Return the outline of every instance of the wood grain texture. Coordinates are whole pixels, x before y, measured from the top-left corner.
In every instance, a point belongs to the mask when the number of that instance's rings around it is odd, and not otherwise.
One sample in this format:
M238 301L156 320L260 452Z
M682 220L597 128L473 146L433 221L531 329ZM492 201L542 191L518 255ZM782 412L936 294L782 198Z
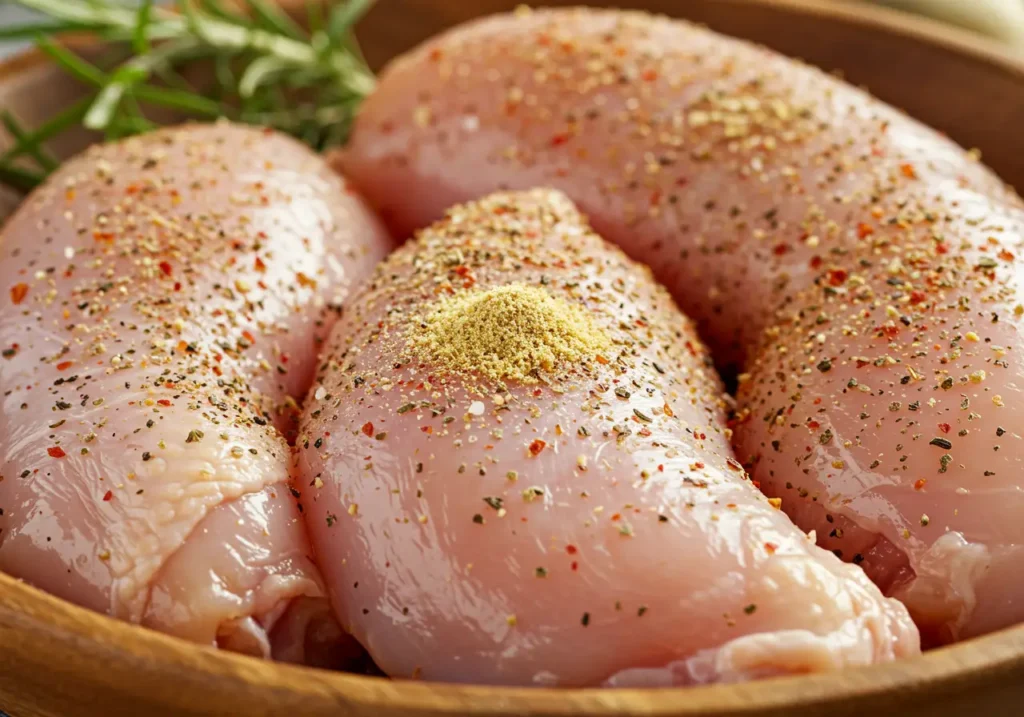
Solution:
M1021 714L1024 701L1024 626L927 654L917 659L832 674L680 690L557 690L469 687L392 681L283 666L201 648L77 608L0 574L0 708L15 717L49 717L117 715L323 715L371 717L422 717L448 715L635 715L782 716ZM882 10L815 0L619 0L608 4L653 10L705 22L715 29L757 41L829 69L834 69L966 145L980 147L987 162L1018 188L1024 186L1024 60L965 34L919 19ZM375 66L437 31L475 15L512 8L517 0L381 0L361 28L365 50ZM30 53L0 65L0 104L31 124L50 114L81 90L34 54ZM79 149L88 137L71 136L54 149L62 156ZM576 4L547 0L549 5Z

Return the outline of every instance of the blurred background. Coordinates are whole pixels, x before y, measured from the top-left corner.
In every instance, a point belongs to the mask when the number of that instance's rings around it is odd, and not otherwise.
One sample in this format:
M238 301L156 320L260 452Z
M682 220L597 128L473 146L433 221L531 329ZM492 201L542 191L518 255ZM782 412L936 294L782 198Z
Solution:
M966 28L1017 48L1024 54L1024 0L832 0L833 2L858 3L875 3L904 11L923 15ZM15 0L0 0L0 27L30 18L31 14L16 5ZM19 50L22 44L0 42L0 56ZM543 5L543 0L534 0L526 4ZM472 0L450 0L454 2L467 2ZM581 4L586 4L586 0L580 0ZM388 0L378 0L384 3Z

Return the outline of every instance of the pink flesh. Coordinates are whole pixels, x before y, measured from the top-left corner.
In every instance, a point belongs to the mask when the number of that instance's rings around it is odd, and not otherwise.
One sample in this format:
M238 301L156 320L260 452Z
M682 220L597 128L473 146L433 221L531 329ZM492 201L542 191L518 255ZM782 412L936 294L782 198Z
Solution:
M951 142L855 88L776 53L681 22L638 13L581 9L501 15L455 28L391 63L382 75L378 90L363 105L349 148L337 160L400 237L439 218L447 207L497 190L552 186L565 192L586 213L599 233L651 268L697 325L720 365L740 360L786 296L815 277L808 261L854 238L860 207L833 199L871 190L910 162L930 193L967 184L991 195L1018 201L989 171ZM820 236L818 248L806 239Z
M665 18L616 11L554 10L491 18L455 29L394 62L365 106L341 164L398 232L433 220L449 205L497 189L549 185L563 190L588 214L601 234L650 266L697 325L720 365L735 363L751 377L740 399L755 414L737 429L737 450L767 494L784 498L783 508L805 529L816 529L822 544L862 563L884 588L906 600L932 640L983 632L1024 620L1024 598L1015 576L1022 567L1019 392L1016 258L999 259L994 279L1002 294L989 304L994 288L962 289L967 276L990 280L986 272L970 272L977 255L1020 254L1022 201L972 156L933 131L840 81L770 51ZM911 234L919 247L930 229L943 236L949 259L963 260L954 289L939 298L903 256L904 268L891 262ZM833 308L830 323L815 324L820 291L804 296L809 286L838 279L864 274L876 295L870 319L850 317L866 305ZM871 329L888 321L890 303L922 329L903 328L892 354L900 365L854 371L848 357L888 351ZM953 461L945 474L936 474L941 450L928 444L941 423L950 423ZM941 364L953 335L973 330L982 340L949 365ZM794 413L768 436L762 416L794 402ZM879 396L842 394L849 377L865 375ZM936 370L948 370L958 383L950 392L935 391ZM911 362L925 379L908 388L898 382ZM813 369L822 356L835 356L836 368L825 377ZM982 367L989 373L985 383L961 385L959 380ZM970 311L958 315L946 306L973 295ZM930 356L911 361L913 333ZM826 345L804 350L804 341L823 331ZM994 345L1007 348L1006 368L994 364ZM981 418L967 423L963 392ZM814 416L822 429L787 428ZM767 343L762 334L780 318L785 324ZM912 290L926 291L927 301L909 308ZM827 447L818 442L825 426L836 436ZM925 408L911 415L905 406L917 398ZM787 316L806 312L798 327L789 326ZM903 413L888 413L892 401L903 401ZM960 533L968 547L950 552ZM785 344L790 354L776 357L774 345ZM858 337L842 336L846 324L860 332ZM1006 405L997 410L990 399L998 393ZM928 478L928 489L912 489L919 478ZM844 538L829 537L841 521ZM847 451L844 440L862 444Z
M747 481L727 442L720 384L692 327L647 272L590 232L567 198L554 191L499 195L451 211L448 218L385 260L336 326L305 408L299 439L304 513L339 618L388 675L449 681L528 685L641 685L743 680L773 674L829 670L917 653L918 633L901 605L882 596L860 571L818 548ZM593 359L550 384L508 383L507 390L478 376L452 373L406 354L407 328L435 299L470 282L479 290L520 281L584 306L616 342L602 364Z
M1024 237L1024 212L995 206L965 192L957 205L939 200L904 207L908 217L920 208L951 219L939 225L915 219L898 231L880 232L847 260L851 275L843 282L825 280L793 299L793 319L767 338L739 391L744 418L737 428L737 451L769 494L783 497L783 508L804 528L816 528L821 544L859 562L885 591L904 599L930 641L943 642L1024 621L1024 601L1018 576L1024 560L1024 492L1021 487L1024 411L1021 368L1017 356L1024 346L1020 332L1020 273L1015 258ZM935 230L957 243L945 254L935 252ZM980 223L963 223L957 217L978 217Z
M372 216L315 155L293 141L269 132L221 124L171 129L91 150L66 164L9 219L2 236L0 333L3 410L0 426L0 569L78 604L200 642L264 654L279 637L270 633L294 597L323 595L297 506L289 492L290 449L279 431L295 423L290 396L302 396L313 374L318 338L325 335L353 277L365 275L391 244Z

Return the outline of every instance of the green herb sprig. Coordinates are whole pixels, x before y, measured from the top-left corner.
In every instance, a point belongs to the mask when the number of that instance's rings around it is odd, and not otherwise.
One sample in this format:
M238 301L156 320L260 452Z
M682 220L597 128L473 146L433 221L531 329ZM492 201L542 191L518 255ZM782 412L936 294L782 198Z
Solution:
M353 27L375 0L343 0L327 8L322 0L308 0L305 28L268 0L177 0L173 9L154 6L153 0L144 0L137 8L123 0L13 0L46 16L46 21L0 29L0 39L29 39L62 69L91 88L87 96L33 129L24 128L10 111L0 110L0 120L14 144L0 155L0 183L25 193L40 183L59 163L45 148L46 142L79 124L113 139L147 131L156 125L149 112L154 108L164 108L186 117L212 119L220 117L273 128L293 135L319 151L344 142L357 106L376 84L353 36ZM123 60L108 68L94 64L55 41L55 36L67 32L87 33L100 40ZM213 70L202 74L209 80L199 84L188 68L201 60Z

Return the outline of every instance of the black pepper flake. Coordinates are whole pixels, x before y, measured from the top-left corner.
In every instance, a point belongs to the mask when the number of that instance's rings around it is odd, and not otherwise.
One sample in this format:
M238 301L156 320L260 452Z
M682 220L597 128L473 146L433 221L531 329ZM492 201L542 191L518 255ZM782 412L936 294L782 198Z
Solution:
M755 612L757 608L756 604L749 604L742 609L746 615L751 615Z
M997 427L996 432L997 437L1001 437L1007 432L1001 427Z
M71 408L73 405L62 400L58 400L55 405L57 409L62 410L66 410Z
M329 511L326 516L326 525L331 528L337 520L337 516Z
M616 396L622 399L629 399L631 395L630 391L623 387L617 387L614 391Z
M192 443L201 441L203 439L204 435L203 431L194 429L189 431L186 439L186 443Z
M538 578L546 578L548 574L548 570L543 567L537 567L535 570L535 576Z
M931 439L930 444L931 445L937 446L945 450L951 449L952 445L950 441L943 438L938 437Z
M638 617L642 617L648 610L647 606L642 605L638 608L637 615Z
M581 625L585 627L589 626L590 620L590 612L584 612L581 618Z
M323 443L323 441L322 436L321 438L317 438L314 442L314 447L318 449L322 447Z
M483 499L489 506L495 510L500 510L503 506L503 499L499 497L484 497Z
M150 452L147 451L142 453L142 459L145 463L145 461L149 461L152 457Z
M656 371L660 374L664 374L665 370L656 362L652 362L652 364Z
M407 403L400 406L397 410L397 414L403 414L408 412L416 408L416 403Z
M817 369L823 373L829 372L832 368L832 363L830 359L824 359L817 364Z
M830 429L826 429L819 438L819 444L825 445L831 442L833 438L833 434Z
M952 388L954 384L954 381L952 377L947 377L941 382L940 387L944 390L948 390Z
M638 409L633 408L634 415L642 422L647 423L651 423L652 421L651 417L648 416Z
M480 513L474 514L472 519L473 523L482 525L485 521L484 517Z

